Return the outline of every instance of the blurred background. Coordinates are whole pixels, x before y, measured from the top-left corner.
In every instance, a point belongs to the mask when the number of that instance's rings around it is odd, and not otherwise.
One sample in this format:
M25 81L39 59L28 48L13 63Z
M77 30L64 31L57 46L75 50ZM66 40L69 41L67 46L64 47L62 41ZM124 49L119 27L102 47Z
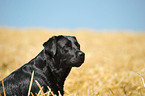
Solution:
M145 88L144 84L145 74L145 0L0 0L0 80L7 76L12 72L17 69L24 64L28 62L38 54L43 48L42 44L50 38L55 35L72 35L76 37L81 46L81 50L85 53L85 62L81 67L77 68L72 68L70 73L65 82L64 88L65 96L145 96Z
M15 0L1 0L0 3L0 26L4 27L25 28L40 28L63 29L79 29L81 28L99 30L131 30L140 31L145 30L145 0L56 0L41 0L43 1L37 0L21 0L23 1Z

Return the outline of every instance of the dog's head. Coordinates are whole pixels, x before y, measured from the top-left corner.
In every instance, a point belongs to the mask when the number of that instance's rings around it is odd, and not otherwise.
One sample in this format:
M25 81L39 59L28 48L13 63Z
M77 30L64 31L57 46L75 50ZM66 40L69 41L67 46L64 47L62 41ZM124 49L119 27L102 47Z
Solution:
M57 58L56 62L58 62L59 60L60 65L58 66L65 67L77 67L82 66L80 65L84 62L85 56L85 55L80 49L80 45L77 40L74 36L65 36L59 35L61 36L54 36L48 40L48 41L43 44L44 48L44 49L46 52L46 54L48 54L54 58Z

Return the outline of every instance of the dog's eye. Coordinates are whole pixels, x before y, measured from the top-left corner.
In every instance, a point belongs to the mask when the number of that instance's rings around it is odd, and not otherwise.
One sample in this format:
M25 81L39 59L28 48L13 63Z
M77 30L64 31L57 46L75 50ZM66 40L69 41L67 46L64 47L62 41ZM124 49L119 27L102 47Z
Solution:
M69 41L67 44L66 42L65 48L70 48L71 47L71 43Z
M71 44L69 43L66 44L67 47L71 47Z

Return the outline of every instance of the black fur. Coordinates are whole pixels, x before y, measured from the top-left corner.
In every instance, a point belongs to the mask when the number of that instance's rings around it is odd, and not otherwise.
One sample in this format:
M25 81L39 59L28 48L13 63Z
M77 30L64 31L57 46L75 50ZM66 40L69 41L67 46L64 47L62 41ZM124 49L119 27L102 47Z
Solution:
M48 90L47 86L49 86L53 92L54 94L58 95L58 92L59 90L62 96L64 93L63 88L65 79L68 75L72 67L79 67L84 62L85 54L81 51L80 50L80 46L75 37L73 36L53 36L53 37L43 44L44 48L36 57L26 64L22 66L22 67L15 71L5 78L3 80L6 93L7 96L27 96L32 72L34 69L34 77L33 84L31 90L31 91L33 94L38 93L39 89L39 88L34 80L37 80L43 88L44 93L45 92L49 91ZM4 96L2 83L0 80L0 93Z

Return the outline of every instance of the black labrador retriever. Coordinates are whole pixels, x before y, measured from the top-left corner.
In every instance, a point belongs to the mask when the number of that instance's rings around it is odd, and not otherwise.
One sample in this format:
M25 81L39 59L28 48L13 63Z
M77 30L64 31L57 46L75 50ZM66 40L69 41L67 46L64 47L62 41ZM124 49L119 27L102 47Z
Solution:
M65 79L68 75L72 67L79 67L84 62L85 54L81 51L80 50L80 46L75 37L73 36L65 36L59 35L61 36L54 36L48 40L48 41L43 44L44 48L36 57L20 68L12 73L7 77L3 79L4 84L5 92L7 96L26 96L28 93L32 71L34 70L34 80L37 80L42 87L43 85L43 91L46 92L48 91L48 87L46 86L49 86L53 93L57 95L59 90L62 96L64 93L63 88ZM38 93L39 91L40 90L35 81L33 81L31 92L34 94ZM4 95L2 82L0 80L0 92L3 96Z

